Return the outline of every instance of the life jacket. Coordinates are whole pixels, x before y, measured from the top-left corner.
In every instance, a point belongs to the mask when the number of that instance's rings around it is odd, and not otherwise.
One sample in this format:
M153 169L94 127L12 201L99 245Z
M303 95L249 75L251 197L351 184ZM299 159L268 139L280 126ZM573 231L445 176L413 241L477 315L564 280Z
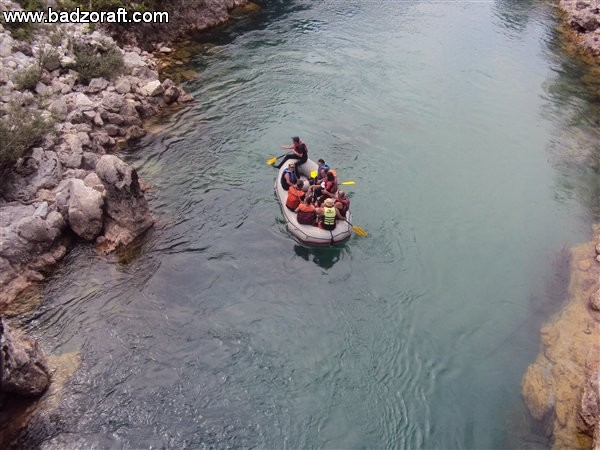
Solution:
M288 193L286 201L286 205L289 209L294 210L300 205L302 197L304 196L304 192L294 186L291 186L288 191Z
M326 190L332 194L335 194L337 191L337 181L335 178L334 181L328 182L330 181L325 182L325 190Z
M295 185L295 184L297 180L296 172L295 171L291 171L289 168L285 168L283 172L282 171L281 182L282 186L285 190L289 190L290 186ZM290 175L290 179L292 183L291 185L287 183L286 179L285 178L286 173Z
M342 199L338 197L334 200L337 202L340 202L342 205L342 209L341 207L340 212L344 217L349 209L350 200L346 197Z
M306 162L308 158L308 149L306 145L302 140L295 150L301 153L302 153L302 155L297 162L297 164L302 164Z
M326 178L326 172L330 170L330 169L329 165L325 163L317 169L317 174L316 179L320 181L321 180L325 178ZM325 170L325 174L322 176L320 172L324 170Z
M323 220L323 227L326 229L331 230L335 228L336 216L336 211L335 207L324 207L323 210L324 217Z
M313 205L309 205L301 204L298 211L297 216L298 223L302 224L311 225L315 222L316 216L315 208Z

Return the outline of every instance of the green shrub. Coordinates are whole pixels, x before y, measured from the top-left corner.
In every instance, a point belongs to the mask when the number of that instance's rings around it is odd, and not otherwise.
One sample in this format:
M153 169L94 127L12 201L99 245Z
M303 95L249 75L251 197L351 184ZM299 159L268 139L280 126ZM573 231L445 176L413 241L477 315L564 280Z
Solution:
M52 130L53 125L51 121L43 119L39 111L32 111L20 106L11 105L7 114L0 118L0 148L0 175L4 174L12 167L19 157L23 156L28 149L41 142L46 135Z
M101 47L95 47L88 43L82 43L74 45L75 59L76 61L74 69L78 72L81 83L87 83L93 78L100 77L110 79L121 73L124 65L123 57L115 45L107 44Z
M40 70L44 68L48 70L53 70L60 67L60 56L59 52L55 48L49 47L45 47L40 53L38 57L38 63Z
M13 81L17 88L21 90L24 89L34 90L41 77L41 68L38 63L34 63L24 68L19 70L14 74Z
M49 36L49 42L53 47L57 47L62 44L63 39L68 36L64 28L57 28L56 30L52 32Z

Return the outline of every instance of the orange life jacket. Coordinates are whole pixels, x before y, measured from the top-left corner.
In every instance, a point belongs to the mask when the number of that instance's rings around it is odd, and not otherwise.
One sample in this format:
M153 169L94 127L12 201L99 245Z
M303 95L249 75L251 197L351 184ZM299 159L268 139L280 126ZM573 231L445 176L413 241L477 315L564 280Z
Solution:
M304 196L304 191L300 190L295 186L291 186L288 191L288 195L286 201L286 205L289 209L294 210L300 205L302 197Z

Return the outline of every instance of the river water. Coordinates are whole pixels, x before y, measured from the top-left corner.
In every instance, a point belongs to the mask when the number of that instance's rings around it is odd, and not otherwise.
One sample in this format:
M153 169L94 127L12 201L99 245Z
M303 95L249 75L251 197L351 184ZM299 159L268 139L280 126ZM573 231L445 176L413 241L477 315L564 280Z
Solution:
M91 245L76 248L44 288L42 306L27 325L51 354L79 351L82 365L65 390L56 429L40 438L45 448L427 448L547 448L549 438L529 423L520 392L521 377L538 352L540 327L560 306L564 292L564 248L589 239L590 225L598 216L597 124L599 113L594 73L564 52L555 30L555 11L544 1L313 1L267 2L261 13L240 18L229 27L201 37L188 67L200 73L186 88L198 101L165 119L161 129L124 154L153 188L149 200L158 223L133 250L120 258L98 256ZM315 249L300 245L288 234L272 189L275 171L264 163L296 134L307 143L312 158L324 157L344 180L357 181L349 190L355 224L369 232L337 248Z

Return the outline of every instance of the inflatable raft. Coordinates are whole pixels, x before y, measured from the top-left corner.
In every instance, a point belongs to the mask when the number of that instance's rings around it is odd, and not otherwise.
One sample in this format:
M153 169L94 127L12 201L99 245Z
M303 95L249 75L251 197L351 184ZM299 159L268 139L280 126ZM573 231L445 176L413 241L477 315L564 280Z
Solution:
M289 231L296 239L305 244L314 245L333 245L338 244L348 239L351 235L353 230L351 225L347 221L337 220L335 229L330 231L322 229L318 227L310 225L299 224L297 220L297 214L286 207L287 192L282 186L280 180L284 170L292 160L288 160L278 171L275 183L274 190L278 200ZM304 190L307 190L309 185L308 178L311 172L317 170L318 166L314 161L308 159L307 162L297 167L298 176L305 182ZM351 212L347 211L346 217L349 222L352 222Z

